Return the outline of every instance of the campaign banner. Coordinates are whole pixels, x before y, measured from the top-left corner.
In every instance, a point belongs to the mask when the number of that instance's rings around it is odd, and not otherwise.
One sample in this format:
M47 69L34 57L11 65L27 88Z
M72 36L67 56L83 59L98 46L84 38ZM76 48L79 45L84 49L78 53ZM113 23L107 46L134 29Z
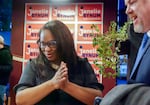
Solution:
M100 33L102 33L102 25L100 24L96 24L100 32L98 32L94 29L91 28L92 24L78 24L78 31L77 38L78 36L77 40L80 41L92 41L94 37L95 37Z
M37 57L39 53L38 44L34 42L26 42L25 45L25 51L24 55L25 53L24 57L25 55L25 60L32 59L32 58L36 58Z
M84 58L88 58L89 61L93 61L97 59L98 57L98 56L95 46L94 48L92 44L79 44L78 42L77 47L77 53L80 57Z
M66 24L70 31L73 36L74 39L75 31L75 24L67 24L69 23Z
M100 69L94 64L91 64L92 67L96 75L97 79L99 83L102 83L102 76L99 72Z
M25 36L26 40L38 40L39 38L38 34L40 30L40 28L44 25L42 24L26 24L26 35L25 33L26 37Z
M49 20L50 12L50 6L47 4L26 4L26 20L29 21L48 21Z
M101 3L97 3L99 4L79 4L78 7L78 21L101 21L102 23L103 19L103 4Z
M75 21L75 17L76 13L75 8L75 4L70 4L72 5L66 5L52 6L52 20L56 20L57 18L57 20L66 21Z

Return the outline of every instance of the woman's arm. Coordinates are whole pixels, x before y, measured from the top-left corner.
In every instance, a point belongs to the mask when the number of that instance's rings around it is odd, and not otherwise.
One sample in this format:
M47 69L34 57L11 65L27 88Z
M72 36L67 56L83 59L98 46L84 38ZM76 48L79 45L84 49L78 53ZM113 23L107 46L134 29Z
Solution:
M17 87L18 91L16 95L16 104L19 105L33 105L35 104L45 97L53 91L53 90L61 88L60 87L61 84L62 86L62 82L63 84L66 78L62 78L67 76L67 71L66 69L62 69L63 67L63 66L57 71L52 79L45 82L39 85L33 87L32 85L32 87L28 87L24 88L24 86L21 86L20 88L18 84L18 88L19 87L18 89ZM35 70L32 69L33 65L32 67L30 64L29 62L26 66L26 71L25 69L21 77L20 82L20 83L24 83L24 84L26 83L31 84L33 85L34 83L35 73L36 75Z
M33 105L38 102L43 98L48 95L48 94L54 90L55 90L55 87L52 81L50 80L46 82L41 84L42 85L34 86L36 87L27 88L23 90L17 92L16 97L16 104L19 105Z
M102 91L100 89L104 90L102 89L104 88L98 85L100 85L97 80L94 71L91 66L88 62L87 59L86 59L79 63L81 64L77 65L79 66L78 70L80 74L73 74L76 75L74 76L79 75L83 77L82 82L83 80L84 85L81 86L75 83L69 81L68 78L69 77L66 77L64 83L62 87L60 87L61 89L73 97L86 104L87 105L92 105L94 104L94 100L96 96L98 96L102 97ZM62 68L64 69L66 68L67 71L67 67L66 67Z
M95 97L98 96L102 97L102 92L99 90L91 88L79 86L79 85L69 82L68 81L64 89L63 90L67 93L74 97L75 98L79 100L87 105L93 105Z

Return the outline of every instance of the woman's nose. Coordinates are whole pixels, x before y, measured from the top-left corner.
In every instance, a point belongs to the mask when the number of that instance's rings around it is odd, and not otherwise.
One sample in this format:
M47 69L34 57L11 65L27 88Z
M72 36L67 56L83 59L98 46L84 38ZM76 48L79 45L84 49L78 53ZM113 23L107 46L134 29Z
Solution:
M49 51L53 49L48 46L45 46L45 51Z

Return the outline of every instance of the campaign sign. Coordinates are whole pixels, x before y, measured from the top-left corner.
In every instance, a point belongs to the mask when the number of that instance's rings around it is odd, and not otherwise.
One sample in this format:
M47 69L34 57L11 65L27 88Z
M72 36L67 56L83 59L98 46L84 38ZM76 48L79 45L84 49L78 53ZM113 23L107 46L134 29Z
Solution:
M38 40L39 38L38 32L39 34L40 28L44 25L42 24L26 24L26 40Z
M97 31L91 28L92 24L78 24L78 37L77 35L78 39L77 37L78 41L93 41L93 38L97 36L100 32ZM102 32L102 25L100 24L96 24L99 30Z
M103 4L101 3L97 4L79 4L78 7L78 21L101 21L102 23L103 19Z
M78 42L77 47L77 53L80 57L84 58L88 58L89 61L93 61L97 59L98 58L98 54L97 53L96 48L94 48L92 44L79 44Z
M48 21L49 20L50 12L50 6L47 4L42 5L44 4L26 4L26 20L29 21Z
M24 52L25 56L25 60L32 59L32 58L36 58L37 57L39 53L38 44L33 42L26 42L25 45L25 54Z
M75 14L76 16L75 12L76 14L75 9L75 5L73 4L71 5L65 5L53 6L52 9L52 20L56 20L57 18L57 20L66 21L75 21Z

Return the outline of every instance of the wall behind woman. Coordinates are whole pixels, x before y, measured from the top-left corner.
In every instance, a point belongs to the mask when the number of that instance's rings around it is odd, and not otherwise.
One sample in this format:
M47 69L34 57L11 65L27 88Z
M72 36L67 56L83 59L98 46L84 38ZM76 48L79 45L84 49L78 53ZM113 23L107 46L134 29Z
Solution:
M12 53L14 57L14 62L13 60L14 68L14 69L11 76L11 90L12 104L10 105L15 105L15 95L13 91L12 90L13 86L17 83L20 77L22 70L22 66L23 50L24 32L25 13L25 3L50 3L50 0L19 0L15 0L13 1L12 20L13 27L12 30L12 34L11 47ZM104 4L104 21L103 25L104 29L104 32L108 30L109 25L110 21L115 20L116 20L117 12L117 0L75 0L71 3L79 3L98 2L103 2ZM113 79L103 79L103 81L102 81L105 87L104 94L106 94L115 84L115 80Z
M10 46L11 44L11 27L12 29L11 24L12 10L12 0L0 0L0 35L2 35L5 41L5 44Z

